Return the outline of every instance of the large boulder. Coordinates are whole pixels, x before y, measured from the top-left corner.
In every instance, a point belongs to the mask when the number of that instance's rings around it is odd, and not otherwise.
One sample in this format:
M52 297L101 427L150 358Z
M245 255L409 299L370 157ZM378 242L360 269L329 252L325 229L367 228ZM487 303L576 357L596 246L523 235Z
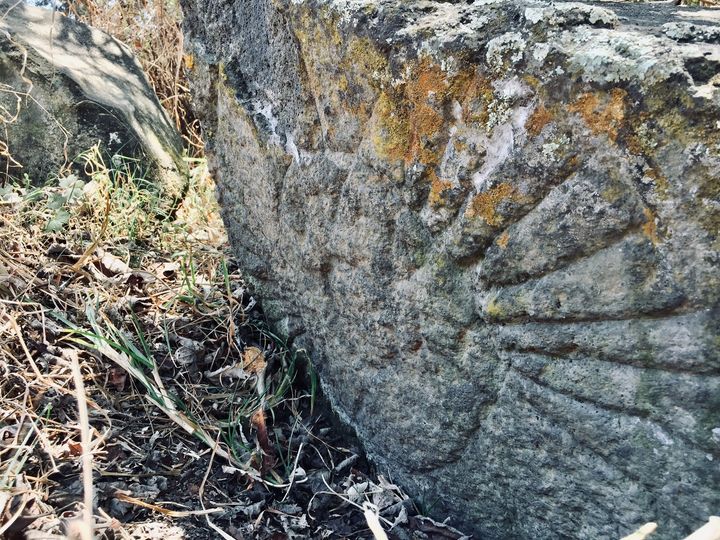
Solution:
M651 519L659 523L658 539L675 539L701 525L720 508L720 45L719 13L670 5L504 1L447 2L420 0L184 0L188 48L194 56L193 84L219 186L219 196L233 245L277 325L310 353L337 412L356 429L372 459L438 516L449 515L482 538L618 538Z
M21 177L25 173L34 183L41 183L65 168L82 168L82 162L72 164L79 156L98 143L105 159L118 155L138 160L144 169L157 179L167 201L174 201L182 194L187 182L186 166L183 162L180 136L160 105L139 63L129 48L107 34L48 10L29 6L17 1L0 0L0 163L3 176Z

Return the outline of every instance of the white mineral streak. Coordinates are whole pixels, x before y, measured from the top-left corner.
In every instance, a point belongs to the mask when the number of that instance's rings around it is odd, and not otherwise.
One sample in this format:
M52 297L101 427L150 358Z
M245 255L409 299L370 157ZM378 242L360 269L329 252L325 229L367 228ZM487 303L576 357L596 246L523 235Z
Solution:
M480 170L473 175L473 184L477 192L485 191L491 187L493 173L504 163L514 150L516 140L525 137L525 123L531 112L532 106L525 106L514 109L510 120L496 127L492 132L491 136L485 140L486 158Z
M493 173L511 154L514 147L514 136L512 127L510 123L504 123L493 130L492 135L486 143L486 159L481 169L473 175L473 183L477 192L486 191L490 186L489 180Z
M674 441L659 427L655 426L653 429L653 434L658 441L665 446L670 446L674 444Z
M252 108L255 112L257 114L263 117L267 123L267 129L269 130L270 134L268 142L279 146L281 142L280 137L277 133L278 119L273 115L272 108L272 104L268 102L257 101L253 101Z

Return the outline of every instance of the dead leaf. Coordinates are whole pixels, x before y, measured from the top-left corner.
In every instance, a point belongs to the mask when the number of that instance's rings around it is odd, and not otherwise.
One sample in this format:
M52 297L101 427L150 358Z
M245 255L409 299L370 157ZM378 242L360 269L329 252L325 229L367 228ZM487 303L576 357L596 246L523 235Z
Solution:
M122 369L118 367L110 367L108 378L108 384L120 392L124 390L127 378L127 373Z
M265 412L261 406L251 417L251 424L256 429L258 442L263 453L263 457L261 469L261 473L263 474L273 468L275 463L275 459L274 450L269 440L265 417Z
M369 482L362 482L360 483L354 484L349 487L346 492L347 498L354 502L360 502L364 500L364 496L369 486Z
M171 280L175 278L180 267L179 263L175 262L165 262L161 263L153 264L148 267L148 271L154 275L158 278L167 280Z
M257 347L251 347L246 348L243 354L243 367L246 372L256 374L263 372L267 365L263 351Z
M98 263L102 272L107 276L113 276L113 275L130 273L131 269L123 260L99 247L96 252L98 256Z
M72 441L68 442L68 447L70 455L74 456L78 456L82 455L82 447L81 443Z

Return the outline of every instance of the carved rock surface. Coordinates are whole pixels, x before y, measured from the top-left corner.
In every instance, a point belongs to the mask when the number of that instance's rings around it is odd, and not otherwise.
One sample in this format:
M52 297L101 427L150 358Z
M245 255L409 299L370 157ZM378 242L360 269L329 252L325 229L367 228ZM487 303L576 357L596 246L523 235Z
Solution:
M180 137L159 103L138 62L129 48L105 33L45 9L28 6L21 2L1 0L0 5L0 124L0 139L6 151L2 156L2 173L17 177L27 174L34 182L41 183L96 144L109 156L117 154L141 160L144 166L154 169L169 202L178 198L186 186L187 166L183 163Z
M449 515L482 538L619 538L651 519L659 523L658 539L680 538L720 510L720 45L717 11L650 5L481 1L455 2L368 0L184 0L188 45L196 60L192 77L232 243L279 327L310 352L337 411L357 430L371 457L439 516Z

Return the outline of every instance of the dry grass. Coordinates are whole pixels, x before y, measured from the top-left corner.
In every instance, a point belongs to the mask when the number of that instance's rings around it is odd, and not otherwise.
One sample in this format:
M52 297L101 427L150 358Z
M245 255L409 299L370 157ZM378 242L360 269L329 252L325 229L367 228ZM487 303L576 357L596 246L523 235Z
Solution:
M5 187L0 202L0 365L0 515L1 533L8 534L24 529L33 517L38 528L49 534L70 534L68 524L76 523L62 509L47 504L56 476L62 475L63 465L78 466L77 459L84 456L87 492L89 457L99 468L107 451L108 437L119 428L109 412L117 396L127 388L186 422L182 426L211 446L231 407L238 425L252 413L237 410L237 397L246 409L257 401L251 387L249 394L236 387L232 398L218 396L218 388L210 390L187 371L175 372L191 362L196 371L207 361L210 367L242 356L246 337L261 333L236 329L248 326L243 286L236 272L227 271L223 231L213 204L212 187L202 166L194 168L193 185L181 213L183 220L167 223L153 219L153 194L125 166L109 169L100 161L96 150L85 156L91 181L86 183L71 177L61 179L58 186L39 189L17 186ZM261 477L252 470L253 460L262 462L262 449L235 446L232 440L222 446L228 460L247 467L247 474ZM280 371L269 387L278 403L287 391L292 375L290 368ZM275 351L282 363L287 350ZM139 383L135 390L129 375ZM172 372L172 381L162 379Z
M133 177L136 166L118 159L108 167L94 148L85 155L88 182L66 176L50 187L7 186L0 191L0 537L11 539L52 538L230 538L325 537L368 538L367 514L373 527L394 528L392 538L410 538L408 531L442 531L446 538L462 538L460 533L419 515L409 498L390 482L371 475L358 450L313 410L314 378L301 358L266 328L257 305L225 251L226 241L204 162L196 160L190 190L174 222L161 221L153 210L154 196L147 179Z

